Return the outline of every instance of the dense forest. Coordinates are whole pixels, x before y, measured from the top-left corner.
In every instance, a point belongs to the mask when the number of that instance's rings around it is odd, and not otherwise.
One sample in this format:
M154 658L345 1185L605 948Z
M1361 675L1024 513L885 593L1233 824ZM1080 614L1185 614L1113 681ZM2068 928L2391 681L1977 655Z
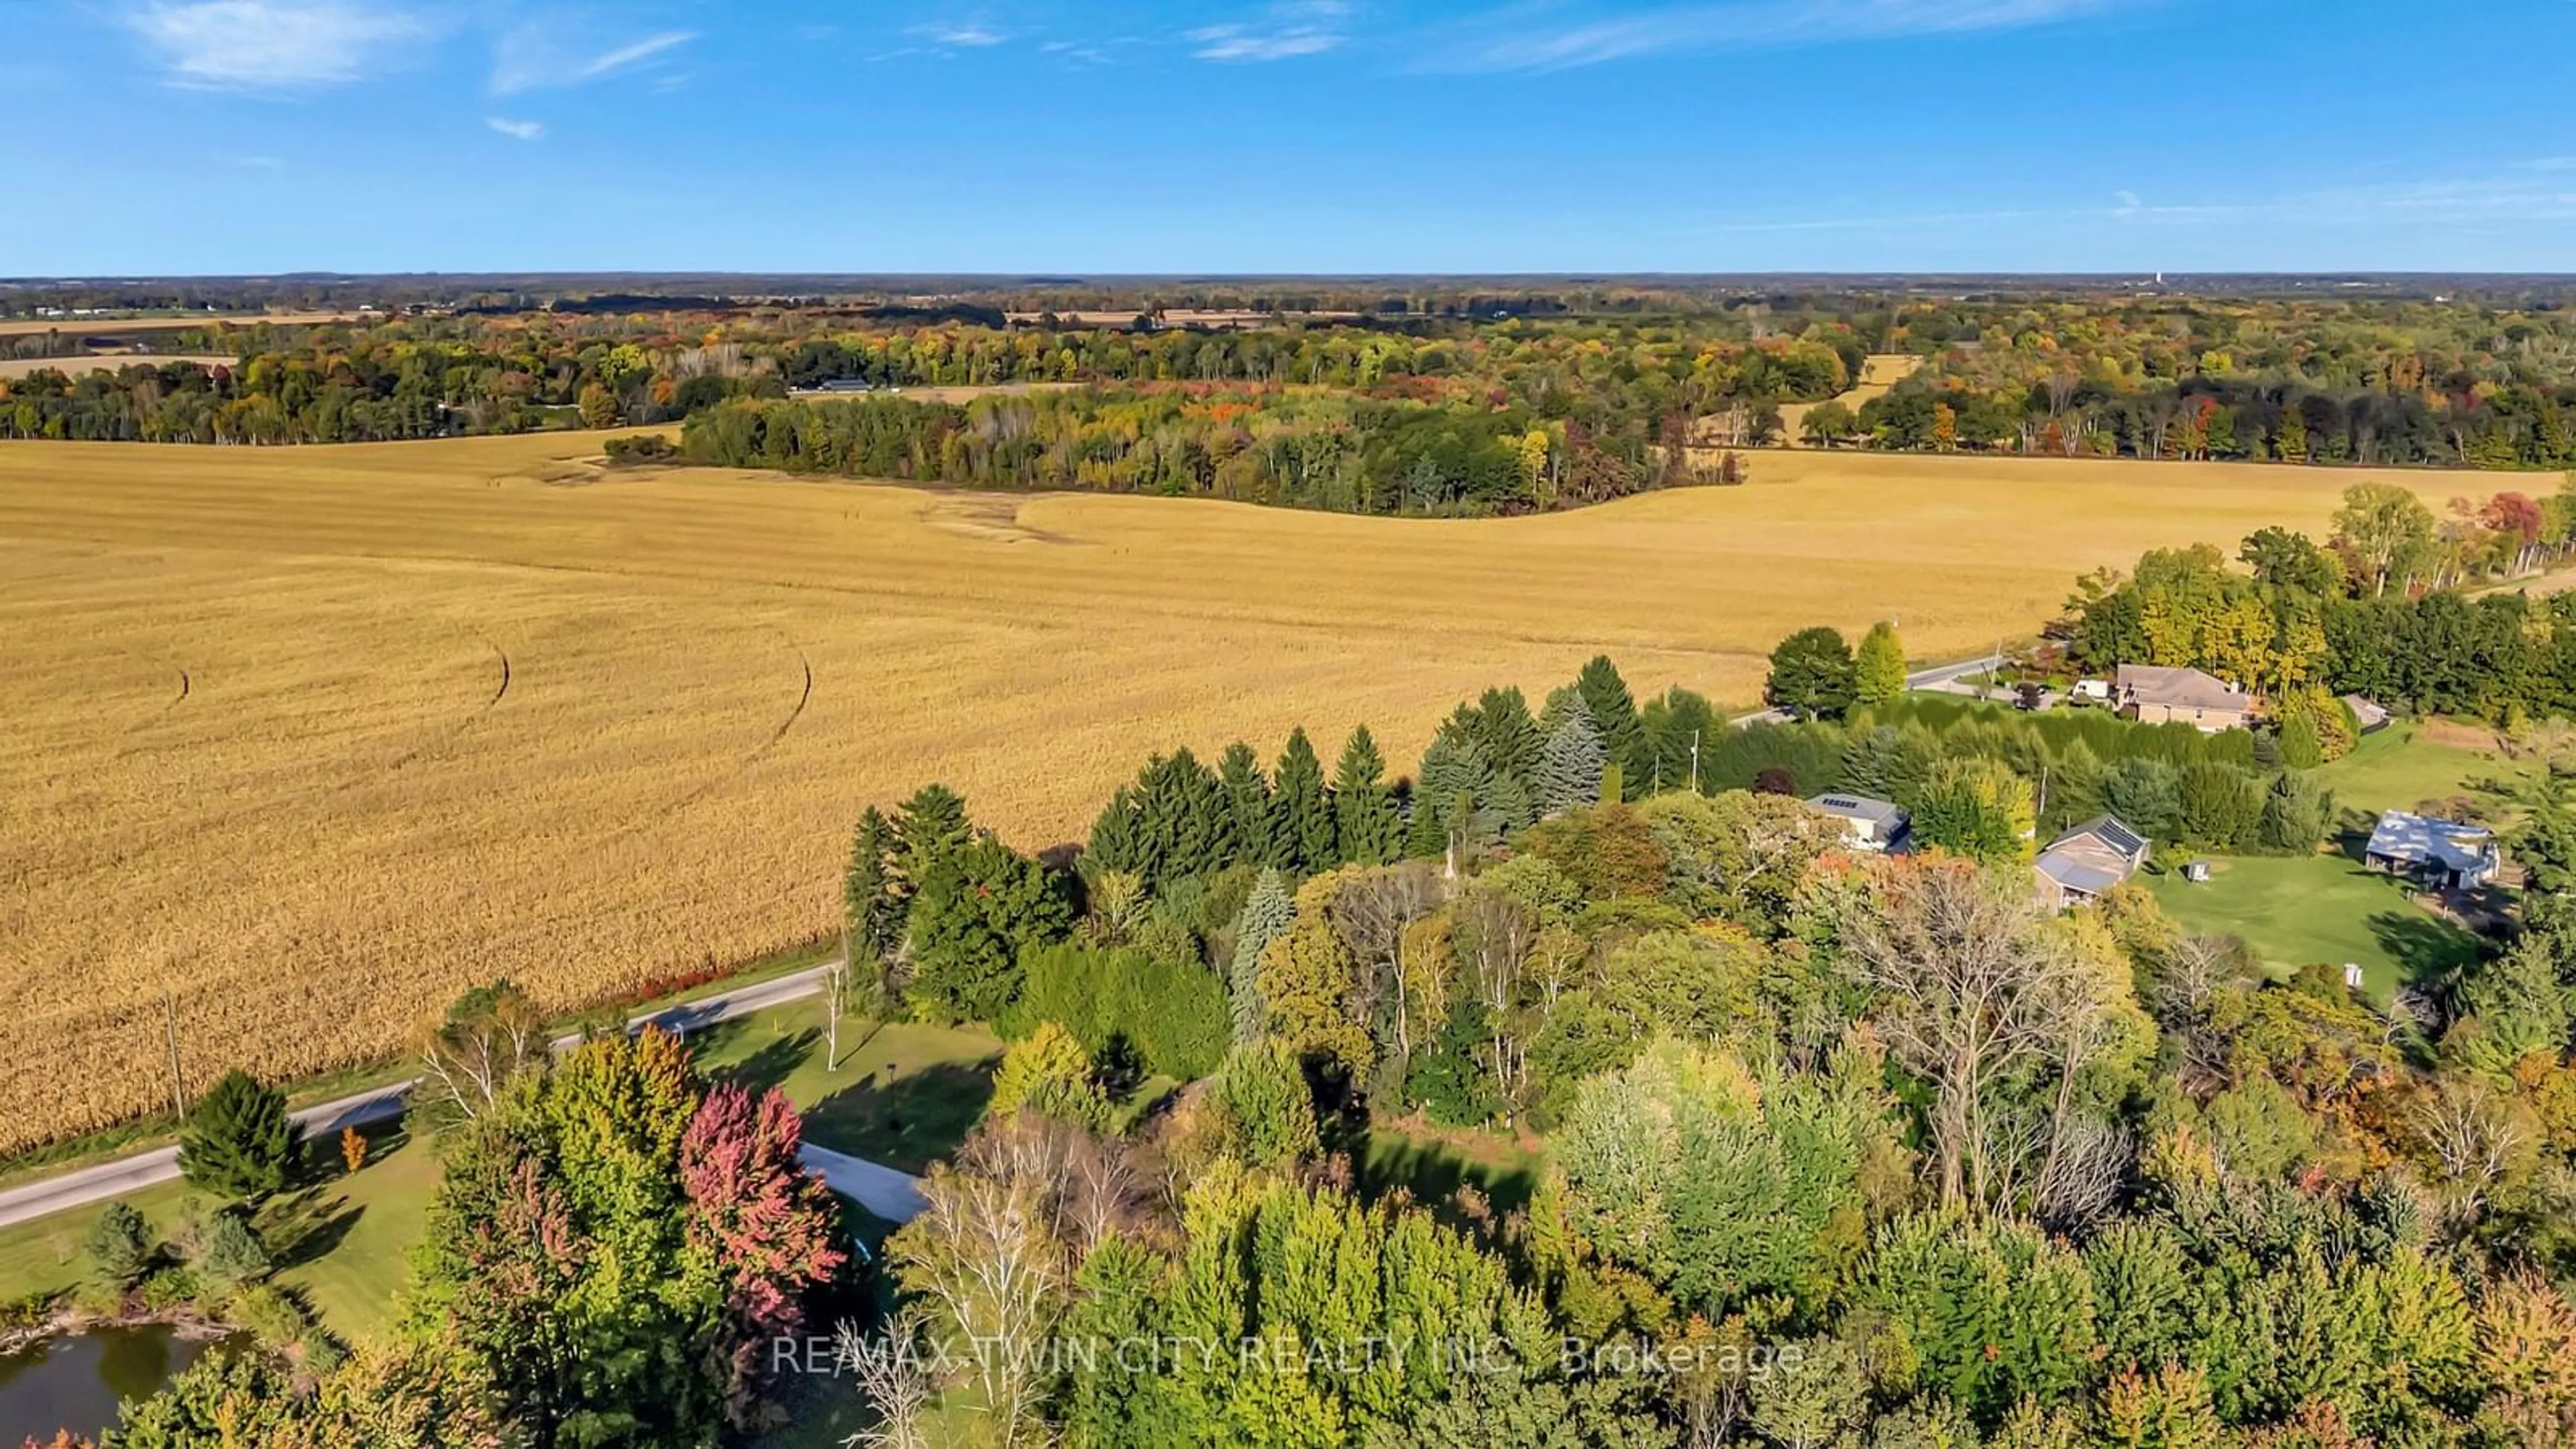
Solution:
M1779 441L1779 404L1816 403L1846 390L1869 353L1912 355L1924 366L1884 396L1809 410L1799 440L1823 446L2156 458L2528 468L2576 467L2576 326L2554 298L2194 296L2078 292L1937 297L1910 292L1713 293L1648 288L1509 292L1433 287L1402 295L1180 287L1161 292L1036 287L857 302L626 295L549 300L554 312L463 304L306 327L215 325L162 335L169 351L239 358L216 368L84 354L82 323L7 339L12 355L66 364L0 384L0 436L208 442L310 442L673 420L722 400L835 383L903 387L1189 383L1310 389L1532 415L1606 436L1653 437L1684 428L1738 447Z
M1367 513L1456 515L1539 510L1602 501L1659 486L1742 479L1742 465L1730 457L1705 470L1688 467L1689 449L1659 446L1640 420L1610 420L1601 431L1574 420L1552 422L1528 411L1361 399L1331 392L1167 387L1141 392L1078 392L988 396L961 406L887 398L835 403L757 400L728 402L689 417L679 455L692 462L999 488L1087 489L1209 497Z

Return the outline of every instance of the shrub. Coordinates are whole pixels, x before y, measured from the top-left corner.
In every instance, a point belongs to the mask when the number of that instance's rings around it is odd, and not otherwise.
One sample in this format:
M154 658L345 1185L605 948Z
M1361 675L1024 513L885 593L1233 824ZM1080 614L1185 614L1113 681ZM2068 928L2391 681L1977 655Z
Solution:
M97 1282L122 1288L132 1286L148 1268L153 1250L147 1222L139 1211L123 1201L111 1203L94 1223L84 1239L82 1251Z
M1311 1091L1295 1052L1285 1043L1273 1040L1239 1046L1230 1052L1209 1087L1210 1102L1224 1120L1228 1148L1254 1166L1274 1166L1309 1160L1320 1154L1320 1134Z
M272 1266L270 1255L245 1213L233 1209L216 1212L206 1223L205 1242L197 1265L211 1277L231 1285L245 1284L267 1276Z
M203 1284L197 1273L190 1268L173 1266L154 1272L144 1280L140 1291L146 1307L156 1312L163 1312L196 1302L203 1294Z
M996 1075L988 1112L997 1119L1023 1110L1096 1130L1105 1130L1110 1114L1108 1101L1095 1078L1092 1058L1065 1028L1054 1022L1042 1022L1029 1036L1007 1048Z
M226 1314L231 1321L269 1346L283 1348L300 1342L312 1326L306 1313L293 1299L274 1285L262 1284L247 1288L234 1297Z

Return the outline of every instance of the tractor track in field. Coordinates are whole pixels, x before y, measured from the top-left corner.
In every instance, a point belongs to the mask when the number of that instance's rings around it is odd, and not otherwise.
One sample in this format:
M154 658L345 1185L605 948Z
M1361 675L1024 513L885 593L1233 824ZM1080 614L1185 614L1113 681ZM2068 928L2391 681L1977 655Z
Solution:
M764 741L730 768L683 795L666 809L676 811L696 804L759 764L785 739L799 721L810 703L814 691L815 675L810 658L793 638L779 630L779 638L795 653L800 665L802 681L799 697L784 718Z
M500 645L486 637L481 640L492 652L499 665L498 684L491 696L438 738L407 751L385 767L385 773L401 770L424 756L453 743L499 706L509 694L513 681L512 660Z

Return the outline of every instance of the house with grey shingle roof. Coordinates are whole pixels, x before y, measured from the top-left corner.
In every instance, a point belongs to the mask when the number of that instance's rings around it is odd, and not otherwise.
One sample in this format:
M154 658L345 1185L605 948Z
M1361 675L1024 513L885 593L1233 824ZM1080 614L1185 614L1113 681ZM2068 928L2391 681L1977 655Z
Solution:
M2115 886L2132 878L2145 862L2149 852L2147 840L2113 815L2101 815L2056 837L2033 862L2041 897L2059 909L2090 903Z
M2241 689L2195 668L2122 664L2117 668L2114 697L2119 711L2145 723L2185 722L2209 733L2248 726L2254 709L2253 697Z
M1891 802L1848 793L1833 793L1807 800L1807 806L1842 823L1846 845L1853 850L1877 853L1902 852L1910 843L1910 813Z

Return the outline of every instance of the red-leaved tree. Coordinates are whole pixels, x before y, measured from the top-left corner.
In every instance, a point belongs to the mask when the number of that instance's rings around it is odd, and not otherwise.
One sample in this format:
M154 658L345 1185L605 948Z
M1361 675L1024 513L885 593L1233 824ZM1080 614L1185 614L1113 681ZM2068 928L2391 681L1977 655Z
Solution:
M726 1276L729 1331L722 1346L731 1364L730 1400L739 1412L751 1406L757 1373L769 1340L798 1333L803 1326L802 1295L828 1280L847 1256L837 1245L839 1215L828 1188L800 1166L801 1118L791 1103L774 1088L755 1099L737 1084L722 1083L709 1090L689 1126L681 1148L682 1182L690 1205L688 1226L691 1242L713 1250Z

